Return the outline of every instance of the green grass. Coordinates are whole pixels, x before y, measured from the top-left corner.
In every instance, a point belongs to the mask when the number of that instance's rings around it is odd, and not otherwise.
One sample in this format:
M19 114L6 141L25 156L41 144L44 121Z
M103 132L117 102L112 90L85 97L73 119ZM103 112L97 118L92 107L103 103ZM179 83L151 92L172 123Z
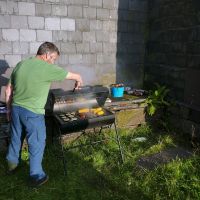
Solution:
M149 126L145 125L133 130L129 129L120 130L121 139L125 154L125 162L121 165L118 147L114 141L110 140L94 146L87 146L66 152L65 155L67 162L67 176L63 176L63 169L62 160L59 156L59 148L55 152L51 146L47 146L43 163L44 168L50 178L48 182L40 188L36 189L32 189L27 186L27 181L29 170L27 149L23 149L22 158L23 162L15 175L9 176L5 176L5 154L1 154L0 159L0 200L52 200L104 200L136 200L145 199L143 200L154 199L158 200L168 199L181 200L186 199L191 200L200 199L200 157L197 155L185 160L177 159L167 164L159 166L153 170L142 170L136 166L136 162L141 156L145 156L153 154L170 147L176 146L178 140L173 135L162 133L156 133ZM139 137L146 137L146 141L138 142L133 139ZM94 137L83 138L81 142L88 142ZM108 132L104 134L114 136L114 131Z

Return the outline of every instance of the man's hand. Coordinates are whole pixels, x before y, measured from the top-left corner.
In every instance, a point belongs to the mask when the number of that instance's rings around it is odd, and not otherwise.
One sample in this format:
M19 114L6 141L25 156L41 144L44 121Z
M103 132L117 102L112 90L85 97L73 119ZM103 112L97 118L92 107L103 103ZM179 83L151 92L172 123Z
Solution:
M75 90L80 89L81 83L82 82L76 81L75 84L74 88Z
M82 86L83 82L81 76L78 74L70 72L69 71L66 77L66 79L73 80L75 80L76 81L75 86L75 88Z

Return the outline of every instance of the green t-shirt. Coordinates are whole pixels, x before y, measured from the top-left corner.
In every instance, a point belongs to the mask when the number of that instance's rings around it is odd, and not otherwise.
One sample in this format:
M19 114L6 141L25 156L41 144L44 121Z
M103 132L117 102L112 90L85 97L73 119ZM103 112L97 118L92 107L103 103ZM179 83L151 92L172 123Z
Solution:
M38 114L44 114L44 108L47 98L50 87L52 81L59 81L64 80L68 72L56 65L48 63L35 57L32 57L17 64L13 71L11 75L10 82L13 87L13 104L18 105Z

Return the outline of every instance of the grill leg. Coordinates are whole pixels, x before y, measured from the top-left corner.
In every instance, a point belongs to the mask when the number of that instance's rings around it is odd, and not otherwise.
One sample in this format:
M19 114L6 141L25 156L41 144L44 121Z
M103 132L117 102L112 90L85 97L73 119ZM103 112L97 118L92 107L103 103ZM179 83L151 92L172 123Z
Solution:
M60 128L58 126L59 134L59 140L61 147L61 154L63 155L61 155L63 163L64 173L64 177L67 173L67 169L66 165L67 165L64 153L65 150L64 149L62 141L62 136Z
M120 141L120 137L118 133L117 126L116 128L116 124L114 121L114 126L116 135L116 139L118 144L119 150L121 157L122 163L124 163L124 155L122 147Z
M64 172L64 176L68 175L67 174L67 166L66 168L67 165L64 153L65 151L64 146L63 148L62 138L62 134L60 129L56 121L54 119L54 125L56 126L54 126L56 129L57 126L58 134L59 134L58 137L59 141L58 142L60 143L61 151L61 157L62 159ZM55 130L54 128L54 132Z

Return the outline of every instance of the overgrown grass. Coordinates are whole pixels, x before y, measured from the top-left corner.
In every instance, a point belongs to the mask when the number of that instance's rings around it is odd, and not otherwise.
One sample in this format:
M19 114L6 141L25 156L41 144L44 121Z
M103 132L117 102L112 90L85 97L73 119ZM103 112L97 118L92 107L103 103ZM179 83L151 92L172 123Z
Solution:
M176 146L176 142L173 136L169 134L159 133L155 133L149 126L145 125L134 130L126 129L120 131L121 139L125 154L125 162L121 165L118 147L113 140L106 141L98 145L92 146L87 146L66 152L65 155L67 162L67 176L63 176L63 167L62 160L59 156L59 150L54 151L51 145L47 145L44 160L44 168L51 179L45 185L37 189L32 189L27 186L28 170L29 172L27 149L24 150L22 156L23 161L21 166L15 175L9 176L5 176L5 155L1 154L0 159L0 200L31 200L35 199L40 200L63 200L94 200L118 200L163 199L172 199L176 200L191 199L200 199L200 157L197 155L185 160L177 159L167 164L159 166L153 170L142 170L137 167L137 160L142 156L150 155L158 152L166 148ZM114 131L105 132L105 136L114 136ZM134 139L140 137L144 137L147 139L141 142ZM89 142L93 137L85 138L80 142Z

